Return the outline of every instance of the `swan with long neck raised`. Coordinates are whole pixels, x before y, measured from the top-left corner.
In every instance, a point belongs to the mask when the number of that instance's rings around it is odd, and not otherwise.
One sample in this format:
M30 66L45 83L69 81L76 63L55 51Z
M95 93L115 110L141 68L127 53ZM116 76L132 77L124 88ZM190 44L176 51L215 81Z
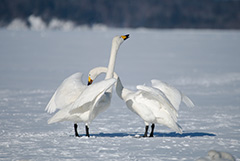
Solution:
M182 130L180 126L177 122L178 113L177 112L181 101L178 101L183 94L179 96L180 91L173 87L167 84L162 83L160 87L165 90L163 92L158 88L145 86L141 85L137 86L138 91L133 91L123 87L122 83L120 79L116 73L114 73L114 78L117 79L116 86L116 92L121 99L124 100L128 108L132 111L138 115L144 120L145 124L145 131L144 136L146 137L148 132L149 124L152 124L152 129L149 137L153 137L155 123L164 125L170 128L179 133L182 133ZM108 71L107 67L96 67L89 72L89 76L93 81L99 75ZM153 86L157 86L160 81L158 80L152 80ZM194 106L190 99L188 97L189 101L188 105L184 100L185 104L190 107Z
M66 121L73 121L74 123L75 136L79 136L77 130L77 123L81 122L85 123L86 134L89 138L89 125L97 115L106 110L110 105L112 93L112 86L116 80L113 77L113 75L117 53L120 46L123 42L125 40L130 36L128 35L124 35L122 36L117 36L113 38L112 43L111 53L109 63L107 74L104 80L96 84L91 85L92 82L89 78L88 83L89 86L83 85L81 80L82 74L80 73L76 73L65 79L55 92L48 104L45 110L49 113L53 113L58 109L60 110L51 118L48 121L49 124L57 122Z

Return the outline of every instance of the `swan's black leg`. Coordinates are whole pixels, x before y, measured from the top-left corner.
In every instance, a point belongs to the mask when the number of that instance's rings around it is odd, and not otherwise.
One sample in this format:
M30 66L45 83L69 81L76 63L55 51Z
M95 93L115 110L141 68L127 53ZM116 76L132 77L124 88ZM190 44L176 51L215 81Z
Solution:
M86 130L86 136L90 137L89 132L89 128L86 124L85 128Z
M149 125L145 126L145 132L143 136L143 137L147 137L148 131L149 126L147 126Z
M77 131L77 128L78 126L75 122L74 126L75 136L78 137L79 137L79 135Z
M151 129L150 137L153 137L154 130L155 126L155 124L152 124Z

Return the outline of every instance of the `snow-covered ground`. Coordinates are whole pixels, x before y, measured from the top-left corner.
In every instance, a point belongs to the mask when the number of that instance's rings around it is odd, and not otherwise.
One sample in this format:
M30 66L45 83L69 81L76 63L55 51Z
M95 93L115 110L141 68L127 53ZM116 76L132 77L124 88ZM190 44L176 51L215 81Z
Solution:
M160 160L164 161L173 160L195 160L206 155L209 150L229 152L239 161L240 155L240 36L240 31L228 30L172 30L122 29L87 29L64 32L58 31L35 31L23 30L17 31L1 29L0 36L0 160L129 160ZM121 47L117 56L116 71L127 88L135 89L138 84L150 84L150 79L159 79L175 86L192 99L197 107L190 109L183 105L181 106L178 120L184 131L182 135L177 134L166 127L157 125L154 138L135 138L134 135L142 135L144 131L144 123L137 115L133 114L117 96L113 95L111 107L95 119L90 127L91 138L84 137L78 138L74 137L73 123L65 122L48 125L47 120L52 116L44 111L45 107L55 90L66 77L79 71L85 74L83 79L87 82L87 75L89 70L97 66L107 66L110 53L111 41L114 35L130 33L130 38ZM79 133L84 134L84 124L79 124Z

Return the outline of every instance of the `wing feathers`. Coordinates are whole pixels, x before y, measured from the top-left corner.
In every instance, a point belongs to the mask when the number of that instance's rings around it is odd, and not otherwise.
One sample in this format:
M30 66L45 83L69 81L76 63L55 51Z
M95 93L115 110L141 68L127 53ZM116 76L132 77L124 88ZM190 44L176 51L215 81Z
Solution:
M45 109L48 113L52 113L56 111L57 109L61 109L67 106L76 100L77 98L86 87L82 82L82 73L76 73L66 78L62 83L57 89L52 97L49 102Z
M162 91L166 96L178 112L179 108L180 105L182 100L186 105L186 106L190 107L194 107L194 105L192 101L191 101L189 97L186 96L180 91L174 87L170 85L159 80L153 79L152 81L151 79L152 85L153 87L158 89Z
M113 85L116 81L116 79L112 78L110 79L104 80L91 85L86 88L77 99L74 103L72 107L71 106L71 110L75 110L73 109L78 108L89 102L92 102L97 96L101 94L107 90L111 87L113 86Z

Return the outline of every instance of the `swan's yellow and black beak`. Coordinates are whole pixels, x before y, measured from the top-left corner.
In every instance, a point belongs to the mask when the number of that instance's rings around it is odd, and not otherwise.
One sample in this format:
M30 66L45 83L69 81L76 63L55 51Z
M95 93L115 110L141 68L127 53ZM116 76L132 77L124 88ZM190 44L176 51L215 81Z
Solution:
M89 75L88 80L88 85L87 83L88 86L92 84L93 81Z
M129 38L129 34L125 35L120 36L125 40Z

